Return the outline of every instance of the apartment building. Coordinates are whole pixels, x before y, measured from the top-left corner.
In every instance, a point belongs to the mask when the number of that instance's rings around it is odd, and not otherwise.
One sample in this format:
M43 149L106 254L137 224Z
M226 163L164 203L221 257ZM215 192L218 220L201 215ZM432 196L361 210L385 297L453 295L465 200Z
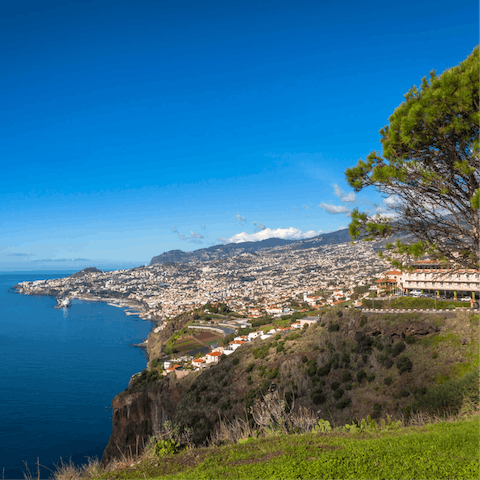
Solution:
M480 284L480 274L478 269L449 269L437 262L432 260L413 261L414 270L403 272L400 281L404 291L408 293L414 290L420 290L426 293L434 293L438 292L442 295L449 297L459 296L460 297L472 297L473 293L477 299L479 298Z

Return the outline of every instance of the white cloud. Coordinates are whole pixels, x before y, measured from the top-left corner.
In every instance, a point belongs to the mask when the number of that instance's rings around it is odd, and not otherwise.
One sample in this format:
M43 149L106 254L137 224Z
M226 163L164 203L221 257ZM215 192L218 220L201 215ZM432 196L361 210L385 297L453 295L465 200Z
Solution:
M311 230L304 232L293 227L285 229L280 228L274 229L266 228L258 232L250 234L243 232L226 239L224 238L217 238L218 241L224 244L233 243L254 242L264 240L271 238L276 238L292 240L300 240L314 237L323 233L321 230L317 231Z
M261 231L266 229L267 228L264 224L257 222L253 222L254 227L255 225L256 231Z
M190 236L187 236L179 232L176 226L175 226L171 228L172 233L173 233L177 235L180 240L191 242L189 243L201 244L203 243L201 239L205 238L204 237L203 235L199 233L195 233L195 232L191 230L190 232Z
M234 220L238 223L243 226L247 222L246 218L239 214L237 214L236 216L235 214L236 220Z
M334 192L337 197L344 202L354 202L356 198L356 196L353 192L347 193L340 189L340 187L336 184L333 185L334 189Z
M328 204L321 202L323 203L319 204L319 208L321 208L332 214L349 214L351 210L344 206L338 205Z
M395 206L399 203L399 198L395 195L391 195L383 200L384 204L388 207L391 208Z

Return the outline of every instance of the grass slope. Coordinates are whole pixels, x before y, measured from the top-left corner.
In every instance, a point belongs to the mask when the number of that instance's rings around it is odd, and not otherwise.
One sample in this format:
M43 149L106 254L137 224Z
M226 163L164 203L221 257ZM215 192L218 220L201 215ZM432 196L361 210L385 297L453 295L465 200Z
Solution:
M167 479L292 479L297 478L324 479L477 479L480 475L478 457L479 432L478 417L474 416L458 422L444 422L417 427L410 427L392 431L368 432L353 434L332 432L324 434L313 433L300 435L280 435L251 440L242 444L188 450L175 455L158 458L150 457L134 467L108 473L99 478L117 479L144 478Z

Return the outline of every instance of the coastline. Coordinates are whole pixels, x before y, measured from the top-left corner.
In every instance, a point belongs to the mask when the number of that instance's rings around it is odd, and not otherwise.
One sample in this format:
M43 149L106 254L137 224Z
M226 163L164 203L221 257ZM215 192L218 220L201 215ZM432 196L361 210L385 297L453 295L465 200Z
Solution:
M72 299L91 302L102 302L114 307L125 309L124 313L128 316L133 315L137 315L144 320L150 321L154 323L158 323L159 319L154 318L146 313L147 311L146 307L140 302L129 299L120 299L117 297L104 297L84 294L80 294L76 292L72 292L70 295ZM31 292L22 285L18 284L11 287L11 289L16 290L17 293L25 295L40 296L48 296L56 298L59 292L50 289L46 291L38 290ZM53 308L59 308L57 306Z

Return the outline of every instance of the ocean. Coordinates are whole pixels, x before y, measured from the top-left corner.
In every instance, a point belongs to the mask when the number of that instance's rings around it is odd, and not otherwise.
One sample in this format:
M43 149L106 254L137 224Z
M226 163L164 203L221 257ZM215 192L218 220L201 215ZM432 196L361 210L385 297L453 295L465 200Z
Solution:
M132 345L146 339L153 324L136 316L126 316L123 310L103 303L74 300L69 309L53 309L57 302L53 297L21 295L10 288L21 281L65 277L74 272L50 273L30 273L0 273L0 378L2 386L0 396L0 473L4 479L23 479L27 464L31 472L36 474L37 458L40 465L41 478L49 478L54 464L71 460L76 464L85 463L88 457L101 457L112 430L112 418L111 402L114 396L127 387L131 375L145 368L147 359L144 351Z

